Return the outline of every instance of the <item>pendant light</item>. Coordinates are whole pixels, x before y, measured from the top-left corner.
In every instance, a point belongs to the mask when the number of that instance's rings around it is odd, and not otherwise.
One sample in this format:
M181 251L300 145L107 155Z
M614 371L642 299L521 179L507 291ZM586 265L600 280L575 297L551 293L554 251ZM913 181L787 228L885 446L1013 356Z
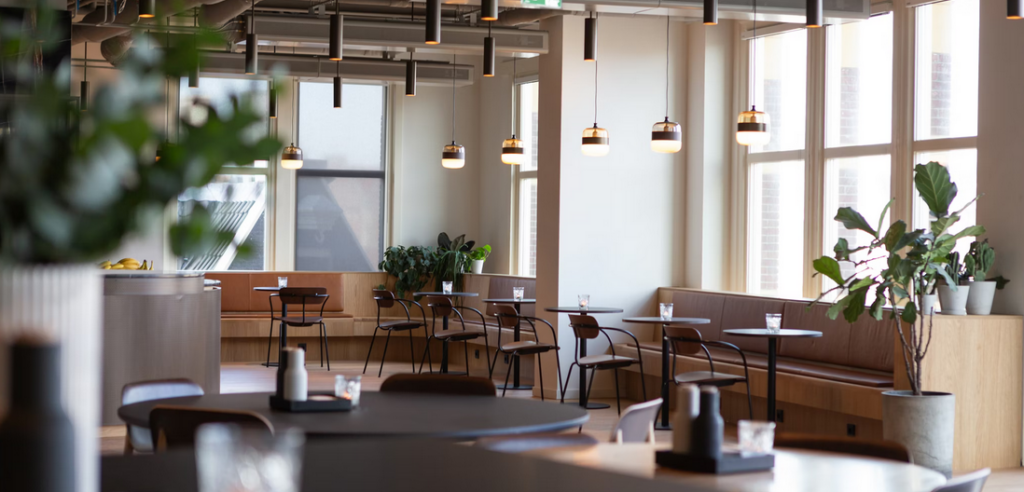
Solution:
M655 123L652 128L651 149L656 152L663 153L675 153L680 151L682 147L682 138L681 125L675 122L669 121L668 113L669 109L669 80L670 76L669 65L670 60L669 56L670 42L670 17L666 16L666 65L665 93L666 115L664 121Z
M284 148L281 157L281 165L283 169L296 170L303 167L303 159L302 150L293 143Z
M335 0L335 13L330 16L330 20L329 59L333 61L338 61L343 59L343 16L338 13L338 2Z
M1024 0L1007 0L1007 19L1015 20L1019 20L1024 18Z
M271 81L271 87L269 91L269 103L268 114L269 118L274 119L278 118L278 92L273 81Z
M807 0L806 7L806 28L820 28L823 24L823 11L822 0Z
M441 44L441 0L427 0L427 12L425 26L425 43L429 45Z
M587 36L585 48L590 46L590 59L587 61L594 61L594 88L594 126L583 131L581 150L585 156L600 157L607 155L610 149L609 144L609 134L607 130L599 127L597 123L598 109L598 68L596 54L597 43L596 42L596 18L588 18L586 32Z
M410 51L410 57L406 64L405 95L412 97L416 95L417 77L417 63L413 58L414 54Z
M757 86L756 77L756 45L757 41L756 30L756 15L757 1L754 0L753 7L754 16L752 53L751 58L755 62L752 64L754 72L751 78L754 84L751 110L740 113L738 120L736 139L740 145L749 146L753 145L758 146L767 145L770 141L771 136L768 129L770 118L768 114L756 110L756 90Z
M481 20L486 21L494 21L498 20L499 11L498 4L498 0L482 0L481 5Z
M245 71L246 75L256 75L258 72L258 39L256 33L256 22L254 10L255 0L252 0L251 14L249 20L249 30L246 36L245 65Z
M340 75L340 62L336 62L336 74L333 78L333 89L334 109L342 109L342 79Z
M516 57L513 53L513 75L512 79L513 85L512 110L512 137L503 141L501 159L503 163L511 165L520 165L525 163L526 157L524 151L524 145L522 141L516 137L515 131L518 111L518 106L516 96L515 83L517 71L516 70Z
M189 70L188 77L188 88L199 88L199 63L197 50L198 50L195 33L192 35L192 41L195 60ZM194 29L197 29L197 23L198 7L193 10Z
M87 76L88 62L88 41L85 44L85 60L83 66L83 79L80 84L80 111L88 111L89 107L89 84Z
M718 25L718 0L704 0L703 21L703 25Z
M156 0L138 0L138 18L154 18L156 15Z
M495 40L491 35L491 27L492 23L488 23L488 35L484 40L484 50L483 77L494 77L495 73L495 57L496 45Z
M596 61L596 37L597 21L592 10L589 17L585 20L585 32L584 55L584 61Z
M456 61L456 55L453 55L452 74L452 144L444 146L442 156L442 167L449 169L460 169L464 167L465 161L465 150L463 146L457 144L455 140L455 127L456 115L455 110L456 96L455 83Z

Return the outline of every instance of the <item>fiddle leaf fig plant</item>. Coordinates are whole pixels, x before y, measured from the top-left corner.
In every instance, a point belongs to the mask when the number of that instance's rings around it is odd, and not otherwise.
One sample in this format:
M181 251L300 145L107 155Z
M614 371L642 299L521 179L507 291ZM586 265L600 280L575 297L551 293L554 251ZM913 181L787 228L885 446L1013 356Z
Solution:
M399 298L404 298L406 293L411 293L421 290L423 286L427 284L436 267L437 261L437 256L434 250L429 247L413 246L409 247L401 246L394 246L386 249L384 253L384 259L379 263L378 268L396 278L395 286L396 294Z
M983 226L971 226L954 233L949 230L960 221L963 210L949 211L958 191L946 168L937 162L915 165L914 180L918 193L929 209L932 220L928 229L908 230L907 224L901 220L893 221L883 233L884 218L892 202L884 208L876 229L860 213L849 207L840 208L834 218L848 229L863 231L871 237L867 244L851 248L847 240L841 238L835 246L833 256L823 256L813 261L815 272L832 280L837 286L823 293L814 303L819 302L827 296L838 295L837 299L826 314L833 320L840 315L853 324L865 311L876 320L883 320L887 304L892 308L888 316L899 336L906 373L914 395L922 395L922 362L927 354L932 333L932 317L917 314L923 296L929 293L936 278L943 277L950 286L957 285L958 267L949 272L950 254L959 239L984 233ZM852 273L844 276L842 263L852 267ZM972 205L975 197L963 208Z

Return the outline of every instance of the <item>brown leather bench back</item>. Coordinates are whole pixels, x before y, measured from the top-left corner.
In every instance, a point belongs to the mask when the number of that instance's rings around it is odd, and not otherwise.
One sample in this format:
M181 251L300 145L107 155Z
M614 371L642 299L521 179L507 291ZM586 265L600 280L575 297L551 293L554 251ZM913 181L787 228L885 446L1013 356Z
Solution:
M274 292L254 291L255 287L265 287L278 286L278 276L287 276L289 287L324 287L330 297L323 308L325 312L344 312L343 274L339 272L206 272L206 278L221 281L222 295L222 313L242 313L246 312L265 313L270 311L269 296ZM275 301L275 309L279 309L279 304Z
M536 280L532 278L501 276L491 276L489 280L489 285L487 294L487 298L513 298L513 287L525 287L524 298L531 299L536 299ZM526 316L535 316L536 308L534 304L523 304L520 314ZM487 304L485 313L489 316L495 316L496 312L493 304Z
M711 324L696 326L705 340L721 340L722 316L726 295L711 292L689 291L675 291L672 298L673 306L673 316L680 317L707 318ZM660 330L655 330L655 342L660 341Z

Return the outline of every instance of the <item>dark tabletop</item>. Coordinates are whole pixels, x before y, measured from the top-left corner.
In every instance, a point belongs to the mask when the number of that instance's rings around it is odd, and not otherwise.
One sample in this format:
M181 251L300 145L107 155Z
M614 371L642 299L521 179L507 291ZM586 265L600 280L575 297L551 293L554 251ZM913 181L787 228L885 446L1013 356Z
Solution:
M535 457L489 451L474 447L436 441L395 439L307 440L303 462L301 491L306 492L373 491L425 492L479 489L491 492L559 492L581 490L592 492L612 492L635 491L654 492L707 491L699 487L588 468ZM101 458L101 492L197 492L196 455L190 450L176 450L158 454L140 455L108 455Z
M741 329L731 329L723 330L723 333L736 336L771 338L813 338L822 336L822 332L806 330L782 329L776 333L769 332L766 328L745 328Z
M413 295L417 297L424 296L432 296L455 297L476 297L480 294L469 292L454 292L447 294L440 292L415 292Z
M254 287L253 290L256 291L268 291L279 292L281 289L281 287L271 286L265 286L263 287Z
M585 310L580 310L579 306L561 306L559 307L549 307L544 310L548 312L567 313L573 314L577 313L585 315L596 314L605 314L620 313L624 310L620 308L600 307L589 307Z
M270 410L268 401L269 393L256 393L209 395L139 402L119 408L118 415L126 423L148 428L149 412L157 404L190 406L215 409L252 411L262 414L275 426L293 426L302 428L309 434L319 435L378 436L415 436L474 439L483 436L556 431L577 427L588 420L588 412L576 406L514 398L393 393L363 392L359 408L351 412L323 413L294 413Z
M496 304L533 304L537 303L535 299L525 299L518 300L511 298L497 298L493 299L485 299L481 302Z
M710 324L710 320L705 318L674 317L669 320L664 320L659 317L632 317L630 318L623 318L623 322L658 324L680 324L699 325Z

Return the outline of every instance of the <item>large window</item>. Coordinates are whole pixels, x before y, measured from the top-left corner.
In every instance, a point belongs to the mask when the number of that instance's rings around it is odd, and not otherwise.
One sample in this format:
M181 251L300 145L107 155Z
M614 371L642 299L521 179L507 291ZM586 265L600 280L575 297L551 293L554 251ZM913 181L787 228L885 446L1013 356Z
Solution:
M517 249L518 253L517 262L518 274L524 276L536 276L537 230L537 177L538 161L537 157L538 127L538 82L534 81L515 85L518 109L517 135L524 142L524 150L527 160L515 170L516 176L517 200L516 223Z
M297 172L296 207L295 269L309 271L375 271L382 256L384 240L386 137L386 87L382 85L364 85L344 84L342 109L333 108L333 84L303 81L299 86L298 121L298 143L304 153L304 167Z
M214 226L220 231L233 233L233 241L221 243L202 255L179 258L178 269L185 270L216 271L221 270L265 270L268 266L268 240L270 228L267 211L269 201L268 186L270 171L267 161L258 161L250 165L228 165L205 187L185 191L178 199L178 217L182 218L191 214L195 203L202 203L209 211ZM264 113L263 123L252 127L253 139L265 136L269 128L265 113L268 103L269 83L265 80L211 77L199 77L199 88L189 88L187 82L180 83L179 106L181 117L199 123L207 117L207 110L199 101L220 111L231 111L233 96L247 96L253 98L254 107ZM236 245L247 242L253 252L246 256L238 256Z

